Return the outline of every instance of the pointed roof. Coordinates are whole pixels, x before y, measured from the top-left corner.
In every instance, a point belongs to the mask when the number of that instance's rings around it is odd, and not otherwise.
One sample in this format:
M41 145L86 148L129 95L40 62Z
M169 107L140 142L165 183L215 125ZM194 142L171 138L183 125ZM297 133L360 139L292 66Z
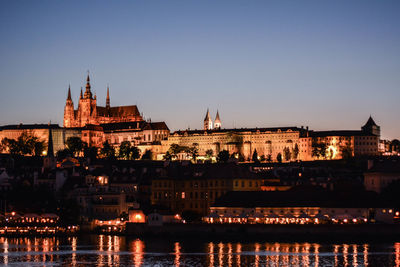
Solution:
M84 98L83 97L83 94L82 87L81 88L80 95L80 99Z
M49 131L48 144L47 157L54 158L54 154L53 141L51 127L50 128L49 126ZM48 125L50 126L50 124Z
M109 91L109 87L107 84L107 92L106 103L106 107L110 107L110 100Z
M362 127L365 127L378 126L373 119L371 115L370 116L368 120L364 126Z
M90 88L91 90L90 80L89 73L88 73L86 86L86 90L84 94L84 98L86 99L87 98L92 98L92 94Z
M211 120L210 116L209 109L207 109L206 117L205 117L204 121L210 121Z
M69 84L68 93L67 100L72 100L71 95L70 85Z
M216 119L215 117L215 122L220 122L220 118L218 110L217 109Z

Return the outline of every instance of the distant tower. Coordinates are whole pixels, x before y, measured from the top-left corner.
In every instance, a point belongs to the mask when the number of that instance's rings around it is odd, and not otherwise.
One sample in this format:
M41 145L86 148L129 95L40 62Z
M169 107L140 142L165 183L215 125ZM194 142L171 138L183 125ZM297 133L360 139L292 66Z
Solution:
M110 107L110 101L109 90L109 86L107 86L107 91L106 104L106 108L109 109Z
M49 124L49 130L48 143L47 154L45 158L44 157L43 167L46 169L55 169L56 167L56 160L54 156L54 147L51 128L52 127L50 123Z
M221 129L221 122L218 110L217 109L216 119L215 117L214 125L214 129Z
M75 120L74 113L74 107L73 102L71 96L71 92L70 85L68 89L68 94L64 111L64 119L63 123L64 127L73 127L74 121Z
M361 127L362 131L364 131L364 132L378 136L378 139L380 139L380 126L377 125L374 121L372 117L370 116L368 120L365 125Z
M205 116L204 123L204 130L212 130L213 128L213 123L210 116L209 109L207 109L206 118Z

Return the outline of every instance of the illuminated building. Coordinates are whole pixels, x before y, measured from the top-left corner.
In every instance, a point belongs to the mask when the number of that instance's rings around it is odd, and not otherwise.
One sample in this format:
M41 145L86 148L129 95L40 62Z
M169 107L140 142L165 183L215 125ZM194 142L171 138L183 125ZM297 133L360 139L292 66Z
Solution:
M299 223L299 219L309 219L309 221L314 223L322 220L326 220L331 223L364 223L367 221L376 221L388 223L394 223L394 209L389 206L378 199L378 195L372 192L362 192L350 194L319 189L305 191L301 190L276 191L270 192L263 191L259 192L230 192L216 201L210 208L210 216L208 216L208 222L212 218L214 223L278 223L282 224L293 223Z
M109 123L142 121L143 119L136 105L111 107L110 103L109 88L107 87L106 107L97 106L97 100L96 95L92 95L89 74L87 77L86 89L84 95L81 88L81 91L77 110L75 110L71 95L71 88L68 89L68 94L64 111L64 127L68 128L75 127L83 127L89 124L96 125Z
M8 125L0 127L0 141L5 138L12 139L16 140L23 133L37 137L40 141L44 141L46 144L49 143L49 138L50 130L51 128L51 132L53 148L54 153L60 150L65 148L65 144L66 140L70 137L81 137L81 131L78 129L68 129L59 127L57 124L21 124L17 125ZM8 153L5 147L3 151L3 153Z
M151 188L151 204L163 206L176 213L180 213L183 211L188 210L203 214L207 213L210 205L218 198L230 191L260 191L261 187L264 182L262 176L250 171L247 167L234 164L207 164L205 165L200 164L196 165L189 165L185 166L179 165L170 166L166 173L157 178L153 178Z

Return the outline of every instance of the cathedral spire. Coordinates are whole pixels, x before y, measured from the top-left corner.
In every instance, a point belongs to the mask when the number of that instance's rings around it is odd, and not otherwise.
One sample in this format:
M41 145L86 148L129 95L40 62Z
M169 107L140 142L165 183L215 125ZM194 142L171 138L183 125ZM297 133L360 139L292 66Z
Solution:
M209 109L207 109L206 118L205 116L204 123L204 130L212 130L213 126L213 123L210 116Z
M217 129L221 129L221 122L218 110L217 111L216 117L214 123L214 128Z
M71 100L72 102L71 93L70 86L69 84L68 93L67 100Z
M86 90L84 96L85 99L90 98L91 100L92 96L91 89L90 81L89 72L88 70L87 81L86 86Z
M110 106L110 100L109 91L109 87L107 84L107 92L106 103L106 107L109 108Z
M83 97L83 94L82 87L81 88L80 95L80 99L84 98Z

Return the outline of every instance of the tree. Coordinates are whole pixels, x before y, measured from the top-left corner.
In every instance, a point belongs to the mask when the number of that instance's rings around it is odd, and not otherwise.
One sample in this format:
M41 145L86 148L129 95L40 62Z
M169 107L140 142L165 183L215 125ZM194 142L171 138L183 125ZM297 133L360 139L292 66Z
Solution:
M276 158L279 163L282 163L282 154L280 153L278 153Z
M353 150L350 144L351 143L347 143L346 146L342 147L341 146L341 150L342 158L346 160L347 160L353 157Z
M4 150L8 150L11 154L26 155L41 155L45 148L45 143L44 141L40 141L36 136L30 135L25 131L21 133L21 135L16 139L17 140L13 139L4 138L1 143Z
M98 152L98 148L94 147L89 147L85 146L84 151L84 157L86 158L90 158L91 160L95 160L97 158Z
M222 151L218 153L217 160L219 162L227 162L229 160L229 156L230 156L228 151L226 150L222 150Z
M151 150L146 150L144 154L143 154L141 159L144 160L152 160L153 154Z
M59 150L56 154L56 156L58 160L62 160L68 157L71 157L72 155L71 151L68 149L61 149L63 150Z
M213 155L213 150L211 149L210 149L206 150L205 154L206 152L206 157L207 159L211 159Z
M135 160L139 158L140 158L140 151L137 147L130 145L132 144L128 141L124 141L120 144L119 151L119 157L122 159L131 160Z
M259 162L257 150L255 149L252 156L252 161L256 163L258 163Z
M79 155L83 150L85 148L85 144L87 144L81 140L81 138L73 136L74 137L69 137L66 141L66 147L71 151L74 156L79 156Z
M290 147L285 147L283 151L284 155L285 161L289 161L291 158L291 152L289 148Z
M312 156L315 157L320 158L320 157L324 159L326 158L327 150L327 145L324 143L319 143L315 141L312 144Z
M133 146L132 145L130 152L130 156L132 160L135 160L140 158L140 151L137 147Z
M272 155L270 154L268 154L266 158L266 161L271 162L272 160Z
M100 154L104 157L108 159L114 158L115 156L115 149L110 145L108 141L105 141L103 144L103 146L100 151Z
M166 160L168 161L172 160L172 156L168 150L163 157L165 161Z
M260 158L260 162L265 162L266 160L266 159L265 155L261 155Z
M294 160L297 160L299 152L299 148L297 143L296 143L294 148L292 152L292 156Z
M124 141L120 144L119 148L119 152L118 154L119 158L128 160L130 159L131 147L131 143L128 141Z
M194 162L195 162L198 156L198 151L197 147L193 146L194 147L187 148L185 152L191 157Z
M34 143L34 149L33 149L35 157L36 156L41 156L45 150L45 142L43 141L39 141L38 139L38 141Z
M169 155L170 154L172 159L177 158L177 155L183 151L182 147L177 144L171 144L171 145L168 151L169 151Z

